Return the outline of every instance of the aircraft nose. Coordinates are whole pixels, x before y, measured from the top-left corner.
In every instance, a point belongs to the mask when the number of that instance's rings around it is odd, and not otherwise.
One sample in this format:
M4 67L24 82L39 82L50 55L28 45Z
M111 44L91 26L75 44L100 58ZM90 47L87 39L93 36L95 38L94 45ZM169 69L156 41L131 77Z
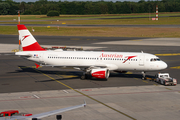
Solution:
M160 64L161 68L161 69L165 69L169 66L164 62L162 60L161 66Z

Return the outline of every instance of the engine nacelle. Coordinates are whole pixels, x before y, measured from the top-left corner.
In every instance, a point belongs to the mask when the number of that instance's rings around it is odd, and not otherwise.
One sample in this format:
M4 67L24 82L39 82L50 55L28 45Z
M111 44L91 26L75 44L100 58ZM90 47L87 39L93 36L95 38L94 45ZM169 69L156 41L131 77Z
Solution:
M92 77L103 79L107 79L109 77L109 73L110 73L108 69L106 68L102 68L100 69L92 69L91 72Z

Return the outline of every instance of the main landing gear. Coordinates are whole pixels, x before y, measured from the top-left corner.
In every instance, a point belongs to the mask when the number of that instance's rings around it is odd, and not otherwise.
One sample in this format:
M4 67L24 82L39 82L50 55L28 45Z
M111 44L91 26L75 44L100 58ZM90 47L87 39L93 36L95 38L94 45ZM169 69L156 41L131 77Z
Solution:
M84 72L83 71L83 75L79 78L81 78L81 80L83 80L88 78L88 73Z
M144 71L142 71L142 79L145 80L146 80L146 77L144 76L146 76Z

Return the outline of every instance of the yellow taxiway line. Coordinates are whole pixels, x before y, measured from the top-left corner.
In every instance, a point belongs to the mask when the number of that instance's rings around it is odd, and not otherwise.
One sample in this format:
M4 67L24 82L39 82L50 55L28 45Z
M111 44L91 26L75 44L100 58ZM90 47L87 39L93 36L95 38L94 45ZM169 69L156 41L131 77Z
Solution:
M176 67L171 67L171 69L180 69L180 66L174 66Z
M180 53L170 53L166 54L154 54L157 56L176 56L180 55Z
M137 120L136 119L118 110L100 101L85 94L75 89L74 89L71 87L61 82L46 74L38 70L33 68L34 70L38 72L51 79L55 81L68 88L78 93L91 99L92 100L93 100L111 109L129 118L133 120ZM61 77L59 75L56 76Z

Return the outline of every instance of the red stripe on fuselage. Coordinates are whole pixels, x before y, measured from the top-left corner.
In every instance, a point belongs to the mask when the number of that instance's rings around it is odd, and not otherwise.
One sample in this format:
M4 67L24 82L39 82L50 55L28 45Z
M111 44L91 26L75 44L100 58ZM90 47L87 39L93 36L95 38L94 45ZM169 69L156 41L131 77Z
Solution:
M35 42L35 43L25 47L23 47L23 51L44 51L46 50L42 48L38 43L39 42Z
M24 26L26 25L17 25L19 31L20 30L26 30L28 29Z
M128 56L128 58L122 63L124 63L128 60L137 56Z

